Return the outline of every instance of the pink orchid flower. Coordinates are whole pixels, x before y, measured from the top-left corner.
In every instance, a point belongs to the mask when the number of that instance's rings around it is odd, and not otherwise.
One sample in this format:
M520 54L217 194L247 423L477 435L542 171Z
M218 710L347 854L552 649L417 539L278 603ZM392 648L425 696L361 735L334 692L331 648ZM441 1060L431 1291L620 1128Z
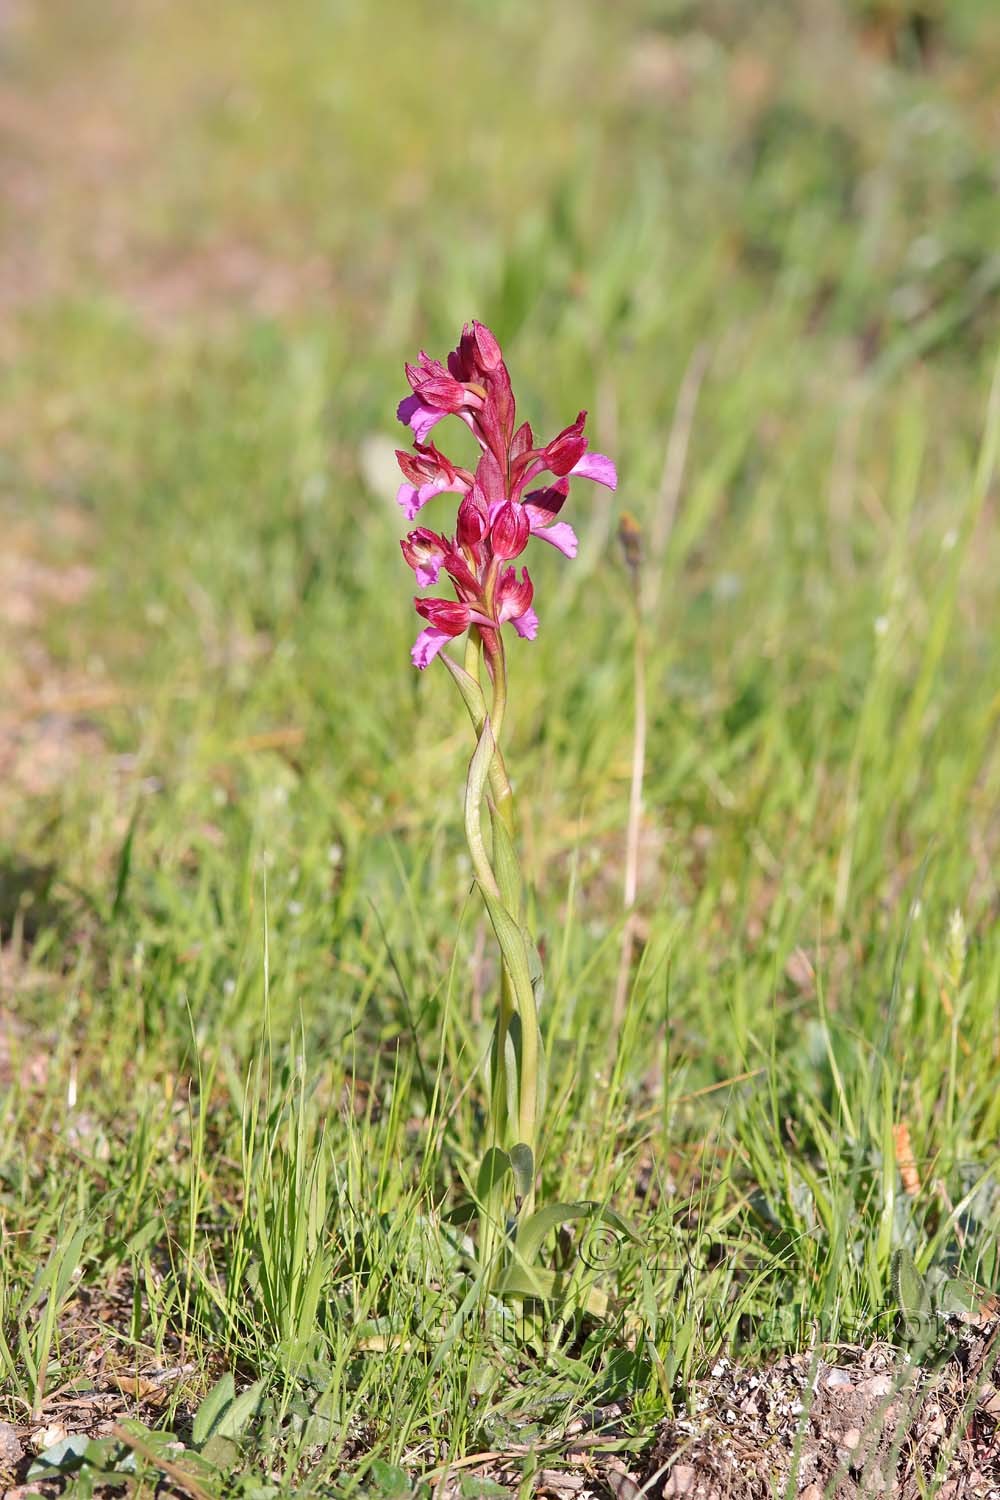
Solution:
M517 633L524 638L533 640L537 634L538 624L537 616L531 607L534 593L533 586L526 568L522 569L522 579L518 582L515 568L509 567L500 576L497 589L497 618L500 623L510 621Z
M404 483L400 485L396 498L408 520L412 520L423 506L438 494L448 492L465 493L472 484L472 476L465 470L455 466L431 443L427 444L417 441L415 454L396 449L396 457L404 476Z
M408 564L414 571L419 587L430 587L436 583L447 556L453 549L447 538L423 528L417 528L399 543Z

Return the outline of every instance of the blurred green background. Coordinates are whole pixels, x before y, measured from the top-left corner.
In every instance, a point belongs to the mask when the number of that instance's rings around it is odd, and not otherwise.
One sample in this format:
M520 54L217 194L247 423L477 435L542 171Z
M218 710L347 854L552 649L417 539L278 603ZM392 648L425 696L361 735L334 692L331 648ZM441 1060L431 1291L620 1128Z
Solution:
M334 1158L345 1149L335 1103L344 1079L362 1078L391 1118L367 1123L403 1194L416 1171L432 1202L446 1201L480 1141L475 1098L456 1101L434 1170L419 1155L427 1069L457 1094L487 1036L492 976L469 886L459 813L469 734L445 672L411 671L412 580L399 555L393 448L404 358L451 349L466 318L485 320L502 340L522 415L549 435L587 406L592 444L618 461L617 497L578 484L566 514L581 535L581 557L532 556L540 637L512 648L511 748L538 935L549 965L554 1096L548 1184L652 1211L636 1181L661 1181L660 1229L674 1233L671 1204L699 1191L735 1245L733 1267L781 1256L770 1284L803 1314L879 1318L895 1244L984 1280L993 1201L955 1247L948 1212L982 1171L997 1133L998 545L987 405L1000 328L1000 13L990 0L761 3L301 0L298 4L7 0L0 11L0 504L4 521L0 730L4 1075L12 1090L5 1212L24 1225L10 1285L57 1235L72 1160L75 1208L93 1223L95 1282L148 1214L188 1213L190 1099L204 1097L218 1133L204 1254L223 1256L242 1078L264 1023L264 909L269 919L268 1026L280 1057L299 1026ZM614 538L623 507L644 526L650 711L640 885L641 953L625 1040L608 1024L618 953L632 714L633 596ZM891 1126L905 1120L930 1191L903 1213L892 1161ZM138 1179L131 1151L142 1119L150 1155ZM698 1094L746 1071L756 1083ZM198 1336L220 1339L206 1302Z

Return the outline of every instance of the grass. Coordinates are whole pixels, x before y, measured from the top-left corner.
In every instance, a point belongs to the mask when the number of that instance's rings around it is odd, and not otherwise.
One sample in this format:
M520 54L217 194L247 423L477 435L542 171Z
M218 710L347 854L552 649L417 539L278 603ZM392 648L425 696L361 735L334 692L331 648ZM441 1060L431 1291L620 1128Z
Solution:
M33 607L12 617L1 738L3 1112L0 1118L0 1379L8 1418L36 1429L60 1420L74 1391L116 1390L118 1431L68 1485L124 1460L192 1495L399 1493L483 1452L511 1454L524 1484L581 1410L626 1400L626 1448L637 1451L723 1349L751 1362L810 1344L898 1337L894 1255L905 1248L934 1288L950 1277L998 1291L997 730L997 276L990 97L1000 66L997 18L971 0L940 11L928 62L897 6L820 7L822 44L797 8L622 4L389 5L201 6L15 7L1 46L8 157L21 163L0 269L14 308L3 336L1 485L11 576ZM583 1246L577 1265L607 1259L605 1323L568 1308L540 1325L470 1320L461 1230L446 1223L483 1151L482 1079L496 977L462 842L460 795L470 736L446 673L410 671L412 617L390 474L402 361L419 345L441 354L471 314L497 328L526 414L545 431L589 406L596 444L620 461L617 510L574 496L582 559L535 558L539 640L512 652L511 744L536 933L547 963L544 1195L609 1203L637 1235ZM619 500L666 549L646 559L647 738L634 962L625 1026L613 1028L632 746L634 624L628 572L613 542ZM691 359L704 362L676 517L664 524L663 453ZM64 598L71 565L92 580Z

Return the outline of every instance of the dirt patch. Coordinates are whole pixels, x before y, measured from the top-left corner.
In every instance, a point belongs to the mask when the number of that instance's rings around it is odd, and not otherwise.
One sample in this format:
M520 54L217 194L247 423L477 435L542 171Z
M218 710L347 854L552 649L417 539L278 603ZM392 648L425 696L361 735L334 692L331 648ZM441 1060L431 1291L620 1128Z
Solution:
M46 605L69 606L82 602L93 582L93 572L81 563L59 568L50 566L29 555L22 547L18 549L16 545L0 559L0 619L11 628L27 627L37 624Z
M121 240L119 200L127 195L127 184L136 171L134 147L119 124L107 89L82 80L61 80L57 87L14 77L0 85L0 162L11 212L0 237L0 311L15 312L71 288L83 262L99 263L118 252Z
M112 35L101 24L84 24L74 46L38 5L11 6L11 0L0 0L0 43L6 30L21 43L0 82L0 167L10 212L0 226L0 311L9 315L0 336L6 354L20 351L17 315L58 297L108 293L132 309L142 326L155 336L195 321L198 334L246 315L280 318L330 301L334 275L327 259L313 252L288 256L273 245L267 227L207 231L180 207L170 215L184 184L172 181L162 161L163 98L154 105L145 97L135 34L143 21L130 13ZM188 94L195 110L214 86L210 63L187 58L180 92ZM158 194L151 193L150 181L161 184Z
M221 239L195 250L140 251L130 267L122 267L116 277L117 287L151 332L161 333L197 315L202 330L207 316L211 326L224 324L227 318L254 316L278 319L329 301L334 292L331 265L320 255L288 259L276 258L259 245L235 239Z
M104 752L104 736L89 711L104 704L109 688L55 663L45 645L42 632L48 621L61 614L72 614L84 603L94 583L94 572L79 559L60 565L47 558L39 527L9 523L0 560L0 626L12 647L0 667L0 811L24 797L55 791L81 759ZM65 535L68 527L55 512L45 522L49 534Z
M754 1370L721 1360L698 1387L690 1411L663 1424L645 1470L643 1491L655 1500L686 1496L693 1500L770 1500L775 1494L796 1495L801 1500L867 1500L881 1496L912 1500L934 1493L943 1500L996 1500L1000 1495L1000 1386L997 1382L1000 1322L978 1328L956 1324L951 1352L934 1366L912 1362L889 1345L838 1351L835 1361L807 1354L784 1357L768 1367Z

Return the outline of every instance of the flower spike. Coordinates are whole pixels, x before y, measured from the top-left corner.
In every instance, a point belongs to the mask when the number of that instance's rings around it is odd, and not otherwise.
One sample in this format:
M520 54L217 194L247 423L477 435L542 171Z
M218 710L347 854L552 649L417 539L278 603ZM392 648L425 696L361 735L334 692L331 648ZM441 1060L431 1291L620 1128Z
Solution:
M417 526L400 545L420 587L432 586L446 573L455 588L455 601L418 599L417 610L428 623L413 650L414 664L423 669L447 641L475 626L491 654L500 649L498 632L508 623L523 639L534 639L539 625L533 606L533 586L525 569L520 578L508 564L522 555L535 535L572 560L579 547L574 529L560 517L574 478L586 478L614 489L618 481L615 466L606 455L588 451L585 410L548 442L539 444L528 421L516 426L514 394L500 344L489 327L475 320L464 327L458 345L443 363L423 352L404 368L411 393L399 405L398 416L414 435L413 451L396 450L403 480L396 498L409 520L444 492L459 495L454 538ZM470 428L481 449L474 473L453 462L430 438L431 431L448 416L457 417Z

